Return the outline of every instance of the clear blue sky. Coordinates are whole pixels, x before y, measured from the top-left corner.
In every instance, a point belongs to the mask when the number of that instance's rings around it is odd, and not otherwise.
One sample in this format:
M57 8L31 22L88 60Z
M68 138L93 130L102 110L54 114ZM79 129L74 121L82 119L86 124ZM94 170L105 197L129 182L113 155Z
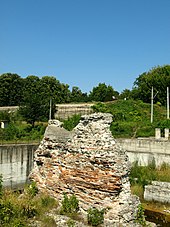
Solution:
M70 90L72 86L77 86L84 92L88 92L99 83L105 83L112 86L116 90L120 92L126 88L131 89L136 78L142 73L149 70L154 67L160 65L170 64L170 0L0 0L0 7L1 11L0 16L0 74L8 72L16 73L22 77L26 77L29 75L35 75L41 77L46 75L51 76L55 76L60 82L70 84Z

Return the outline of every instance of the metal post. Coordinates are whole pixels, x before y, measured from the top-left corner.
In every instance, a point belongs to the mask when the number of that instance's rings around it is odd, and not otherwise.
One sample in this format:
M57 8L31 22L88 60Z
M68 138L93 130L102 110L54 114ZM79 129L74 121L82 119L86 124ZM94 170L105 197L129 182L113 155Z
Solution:
M50 107L49 116L49 120L51 120L51 114L52 102L51 97L50 99Z
M153 121L153 87L152 85L151 98L151 124Z
M167 119L169 119L169 87L167 87Z

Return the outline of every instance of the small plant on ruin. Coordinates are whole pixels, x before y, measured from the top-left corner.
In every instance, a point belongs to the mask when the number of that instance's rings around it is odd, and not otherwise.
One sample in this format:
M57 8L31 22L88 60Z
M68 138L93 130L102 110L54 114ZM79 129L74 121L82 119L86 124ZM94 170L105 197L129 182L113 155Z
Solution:
M86 212L88 212L87 216L88 222L88 224L91 224L93 226L97 226L103 223L104 221L104 217L105 209L99 210L96 208L91 208Z
M32 182L27 188L26 190L29 196L33 197L37 195L38 193L38 189L36 185L36 182Z
M68 227L75 227L75 221L71 219L68 219L67 223L66 223Z
M62 206L60 212L60 214L65 214L70 215L71 213L71 215L78 212L79 210L79 202L75 195L71 195L69 198L66 193L64 193L64 197L62 202Z
M139 203L138 210L136 217L136 222L142 225L143 226L147 226L146 223L144 212L144 209L141 203L140 205Z

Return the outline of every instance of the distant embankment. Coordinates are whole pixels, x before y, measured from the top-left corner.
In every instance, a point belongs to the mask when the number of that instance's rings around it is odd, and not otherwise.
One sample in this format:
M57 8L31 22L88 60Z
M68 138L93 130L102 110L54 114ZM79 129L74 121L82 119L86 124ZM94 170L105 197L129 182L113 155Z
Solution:
M93 113L92 105L93 107L94 103L93 103L81 103L77 104L56 104L56 107L55 118L63 120L76 114L79 115L77 114L83 115ZM0 111L8 111L13 112L19 109L19 107L17 106L3 106L5 107L0 107Z
M93 112L92 105L93 107L94 103L82 103L80 104L58 104L56 105L56 109L55 118L60 119L67 119L67 118L72 116L76 114L85 115L85 114L89 114Z
M13 112L19 109L19 106L2 106L4 107L0 107L0 111L9 111Z
M0 174L2 174L3 178L3 185L7 187L14 188L23 186L27 181L28 176L30 172L33 167L33 162L34 152L37 148L39 144L20 144L14 145L10 144L12 145L0 145Z

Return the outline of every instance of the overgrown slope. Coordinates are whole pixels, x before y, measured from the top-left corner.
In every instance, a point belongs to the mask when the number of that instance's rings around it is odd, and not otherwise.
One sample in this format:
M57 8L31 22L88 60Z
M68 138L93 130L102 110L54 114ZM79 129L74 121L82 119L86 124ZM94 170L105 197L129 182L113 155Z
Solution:
M112 114L113 116L113 121L111 126L111 130L113 134L114 137L143 137L154 136L155 130L156 126L157 127L161 128L163 133L163 129L167 127L170 128L170 121L166 119L166 108L162 106L154 104L154 108L153 123L151 124L150 120L151 116L150 111L151 107L150 104L144 103L142 101L126 100L117 100L117 101L105 103L99 103L94 106L94 111L99 112L107 112Z

